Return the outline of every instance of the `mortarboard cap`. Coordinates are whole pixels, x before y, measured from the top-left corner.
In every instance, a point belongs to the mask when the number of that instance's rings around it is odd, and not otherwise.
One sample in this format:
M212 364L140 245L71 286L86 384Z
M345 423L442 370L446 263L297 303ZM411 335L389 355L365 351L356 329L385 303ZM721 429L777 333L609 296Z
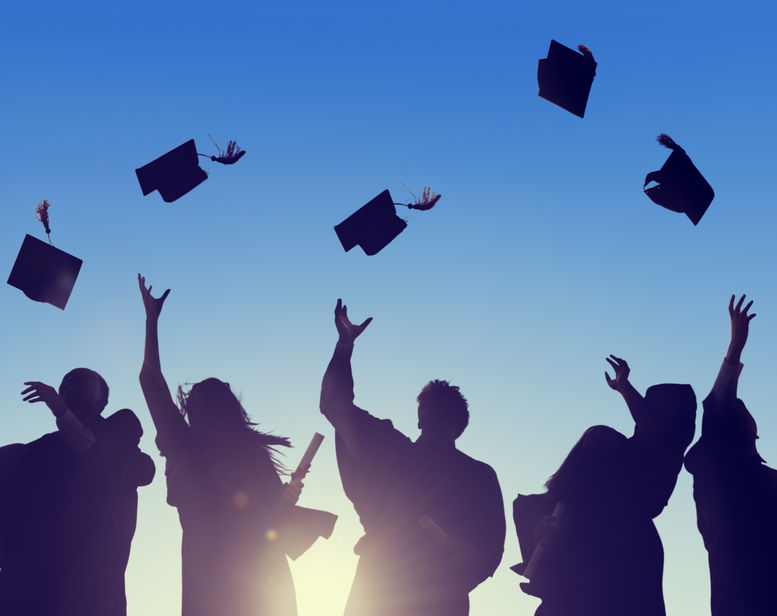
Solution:
M135 170L144 196L154 191L158 190L164 201L169 203L176 200L187 193L207 179L208 175L199 165L199 161L194 140L192 139L140 168Z
M341 243L346 252L358 244L367 255L374 255L381 250L406 228L407 223L397 215L395 205L388 189L384 191L358 210L334 228Z
M35 301L49 303L64 310L82 265L82 260L32 236L27 233L9 277L8 283L24 292L26 296Z
M692 162L684 150L665 134L661 134L658 138L659 143L673 151L660 170L647 173L643 187L652 182L657 182L657 185L643 190L651 200L661 206L672 211L686 214L696 226L708 208L714 197L714 191Z
M551 40L547 59L539 59L537 76L539 88L539 96L582 118L584 115L597 64L594 59L592 53L584 45L578 45L581 54L555 41Z

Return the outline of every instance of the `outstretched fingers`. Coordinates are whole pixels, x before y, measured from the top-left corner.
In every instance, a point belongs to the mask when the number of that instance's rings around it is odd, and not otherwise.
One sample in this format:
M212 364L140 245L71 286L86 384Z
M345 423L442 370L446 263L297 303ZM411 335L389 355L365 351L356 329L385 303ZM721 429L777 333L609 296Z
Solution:
M735 294L731 296L729 304L729 313L732 319L740 317L745 317L749 322L756 314L748 314L748 312L752 307L754 300L750 300L747 304L743 305L746 298L746 294L742 294L738 301L734 304L736 298Z
M31 403L43 401L43 397L42 396L47 386L43 382L32 381L23 383L29 386L21 392L23 400Z

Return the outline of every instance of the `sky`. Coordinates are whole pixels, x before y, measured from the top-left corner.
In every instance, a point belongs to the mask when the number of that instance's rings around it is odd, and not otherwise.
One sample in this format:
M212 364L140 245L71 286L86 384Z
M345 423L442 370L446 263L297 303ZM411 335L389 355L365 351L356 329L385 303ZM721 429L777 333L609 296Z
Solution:
M623 401L604 384L605 355L626 357L638 390L660 382L691 383L700 401L711 385L728 343L728 297L743 292L756 301L739 393L759 423L759 450L768 463L777 462L777 426L771 395L777 361L777 292L774 286L775 104L777 89L773 42L774 5L746 0L723 8L700 2L466 2L318 3L302 0L292 3L241 2L17 3L0 12L2 163L0 167L0 263L10 270L26 233L46 239L33 207L49 199L53 244L85 261L66 310L32 302L9 284L0 288L0 443L27 442L55 428L47 408L21 402L22 382L37 379L56 386L69 369L84 365L100 372L112 388L108 409L133 408L146 430L140 446L157 461L157 478L139 492L138 524L126 577L129 616L174 614L180 611L180 528L176 510L166 505L163 467L137 377L142 359L144 314L135 276L141 271L156 290L172 289L159 324L163 372L173 386L214 376L230 382L262 429L291 437L287 465L295 466L314 431L327 435L299 503L339 514L335 533L292 563L300 616L341 615L356 563L352 549L362 530L341 487L334 457L333 431L318 411L319 384L336 339L331 310L342 296L354 321L375 317L357 344L353 360L357 403L415 437L415 396L430 378L444 378L459 386L470 403L471 424L458 442L460 449L496 468L504 496L509 535L500 569L471 594L472 616L532 614L539 601L522 593L509 566L521 561L510 506L516 493L537 493L587 426L606 423L630 435L633 426ZM683 470L669 505L656 521L665 549L664 591L668 614L697 616L710 612L706 554L696 529L690 477ZM332 227L386 188L398 202L409 198L403 183L418 193L427 184L443 197L431 212L403 212L408 228L375 257L342 250ZM191 138L202 153L216 153L208 134L223 148L234 138L248 153L230 168L202 159L208 180L171 205L140 191L134 170ZM669 153L654 140L665 132L684 148L715 190L715 199L697 227L682 215L659 208L641 192L645 173L660 168ZM546 56L550 40L590 47L598 65L584 120L537 97L537 60Z

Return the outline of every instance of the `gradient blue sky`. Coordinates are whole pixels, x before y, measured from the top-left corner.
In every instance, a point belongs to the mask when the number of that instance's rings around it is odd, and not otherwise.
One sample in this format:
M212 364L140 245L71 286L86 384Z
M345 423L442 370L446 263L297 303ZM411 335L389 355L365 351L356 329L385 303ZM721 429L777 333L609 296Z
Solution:
M291 3L230 2L30 3L4 6L0 15L2 155L0 258L9 272L25 233L45 237L32 209L44 197L50 199L53 243L85 260L67 311L32 302L7 284L1 292L0 442L30 441L54 426L46 408L21 403L22 381L34 379L56 384L68 369L83 365L100 371L111 385L110 409L133 407L147 430L141 446L156 456L153 428L136 379L142 357L143 312L134 275L140 270L158 290L173 288L160 323L163 367L171 384L216 376L230 381L262 428L289 436L297 446L286 458L293 467L314 430L327 435L300 502L340 514L336 533L293 563L300 616L340 615L356 562L351 550L362 530L339 485L331 429L317 411L319 383L336 337L331 314L336 299L343 296L354 320L374 316L354 355L358 403L415 435L415 395L429 378L446 378L459 385L470 401L472 419L459 447L496 467L510 520L514 494L538 491L585 427L604 422L630 434L630 419L621 400L603 382L604 357L612 352L628 359L638 389L660 381L689 382L703 398L727 347L729 294L746 291L757 303L740 391L759 422L761 452L768 462L777 462L777 421L772 412L777 314L774 274L776 86L773 31L777 10L768 2L739 2L718 10L708 3L461 2L316 3L305 0ZM161 459L156 480L140 492L139 520L127 577L130 616L175 614L180 608L180 531L176 511L166 505ZM707 557L695 527L690 478L683 472L670 505L657 521L666 551L665 592L668 614L708 614ZM434 211L408 213L409 228L377 256L343 252L331 227L387 187L401 199L403 182L418 190L427 183L444 196ZM209 132L223 146L234 137L248 152L234 168L203 162L210 179L174 204L141 193L133 170L190 138L210 154ZM640 190L645 173L660 168L669 153L654 141L664 131L684 147L717 193L699 227L653 204ZM551 40L590 46L599 65L584 121L537 97L536 68ZM472 594L472 616L531 614L538 601L522 594L509 566L521 560L511 523L499 572Z

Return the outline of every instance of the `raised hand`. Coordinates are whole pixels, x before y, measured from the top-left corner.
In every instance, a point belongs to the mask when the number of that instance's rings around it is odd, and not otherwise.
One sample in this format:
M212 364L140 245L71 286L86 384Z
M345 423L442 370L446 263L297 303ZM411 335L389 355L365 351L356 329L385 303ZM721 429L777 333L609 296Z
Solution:
M368 318L359 325L354 325L349 319L347 313L347 306L343 305L341 299L337 299L337 304L334 311L335 323L339 336L340 341L347 342L352 344L359 335L363 332L372 320L372 317Z
M753 303L752 299L742 308L746 295L743 294L734 306L735 295L731 296L728 309L731 323L731 339L727 357L731 361L738 363L747 340L749 332L749 323L757 314L747 314Z
M138 282L147 318L154 319L158 319L165 301L171 289L167 289L160 298L154 298L151 294L152 285L149 285L146 289L145 282L145 278L138 273Z
M57 391L51 386L41 382L32 381L23 383L29 386L20 393L24 396L23 400L30 403L43 402L49 407L55 417L59 417L67 411L67 407Z
M626 361L611 354L606 360L612 367L615 374L614 378L610 376L605 369L605 374L606 382L613 390L621 392L623 388L628 382L628 378L630 373L630 369Z

